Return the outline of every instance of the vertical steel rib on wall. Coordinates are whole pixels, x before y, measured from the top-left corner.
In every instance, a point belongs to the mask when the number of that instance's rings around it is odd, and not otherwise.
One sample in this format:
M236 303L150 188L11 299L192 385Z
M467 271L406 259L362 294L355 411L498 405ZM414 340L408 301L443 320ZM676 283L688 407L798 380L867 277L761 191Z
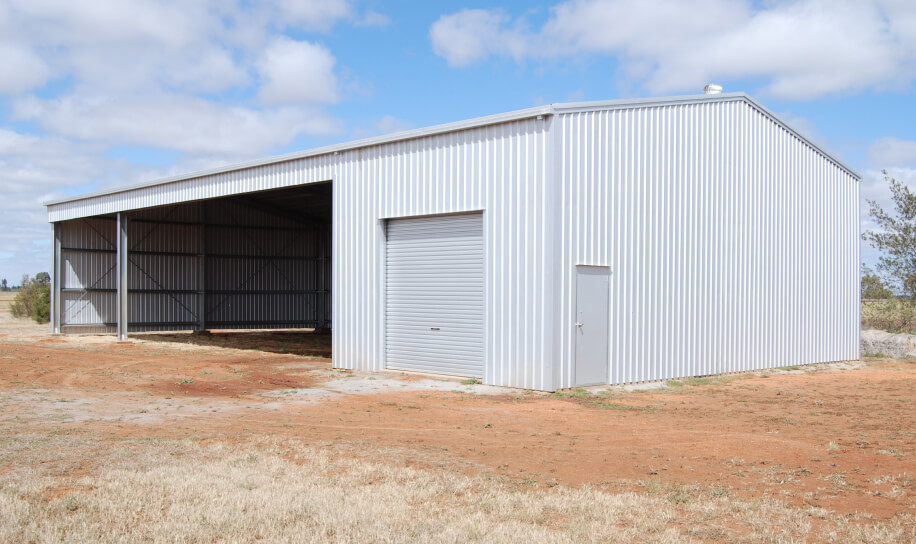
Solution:
M390 218L484 210L486 299L486 383L545 389L572 385L573 269L578 264L611 266L610 381L628 382L857 357L858 186L854 177L744 99L586 110L540 119L522 119L204 176L193 179L53 206L51 220L224 196L333 179L332 284L335 365L346 368L381 369L384 363L384 220ZM84 277L108 286L104 269L114 257L103 250L105 224L94 229L68 221L67 236L85 236L85 251L65 254L62 281L76 289L62 293L62 322L106 327L114 321L108 293L79 292ZM196 276L182 276L180 258L143 264L189 287ZM240 305L254 309L245 318L271 320L270 310L239 295L222 312L227 323ZM173 306L163 311L178 320L191 315ZM229 232L226 237L244 247L243 232ZM549 314L559 285L559 317ZM559 352L558 382L551 372ZM548 264L553 255L560 255L560 265ZM189 294L188 309L200 298Z
M319 315L320 299L328 287L318 282L329 278L319 273L319 268L325 265L321 256L322 234L320 226L300 225L294 220L231 201L218 200L208 203L208 216L224 218L220 221L208 223L205 243L207 250L205 285L210 294L205 313L209 328L274 328L327 326L327 317Z
M60 324L62 332L113 332L116 319L115 274L116 222L110 218L85 218L58 223L61 248L61 261L59 278L54 279L60 284ZM97 291L89 289L105 289Z
M385 218L484 210L486 244L487 323L487 368L485 379L488 383L534 388L552 388L554 316L545 315L545 302L555 291L550 267L544 264L555 235L547 230L546 210L552 203L549 199L547 119L525 119L412 139L195 178L186 181L131 190L128 197L118 194L54 205L50 213L53 221L79 216L108 214L119 210L160 206L180 201L204 199L334 179L332 292L335 327L333 346L335 365L346 368L381 369L384 339L382 273L384 258L383 222ZM177 312L175 319L187 318L180 304L171 304L162 311ZM151 307L148 303L132 303L132 308ZM185 278L172 270L179 284Z
M575 346L572 331L575 297L572 272L577 263L612 267L609 373L611 384L858 358L858 244L857 179L747 102L740 100L568 113L559 116L564 217L562 291L561 386L571 386Z
M136 211L132 213L129 225L129 319L131 332L150 330L178 330L194 328L199 311L196 293L198 276L199 228L199 206L192 204L180 204L167 207Z
M129 322L131 331L162 330L185 330L197 327L202 316L206 313L209 328L278 328L328 326L328 316L319 314L319 308L329 311L328 304L319 305L318 297L327 297L329 274L319 274L318 268L328 266L321 254L321 245L329 243L316 227L302 226L292 221L230 201L218 200L206 203L217 220L207 229L208 243L201 238L203 207L194 202L132 212L129 224L129 249L126 265L129 281ZM115 220L109 216L57 223L62 239L62 324L68 332L100 332L113 330L116 320L116 310ZM207 308L201 308L201 281L212 294ZM211 257L205 261L198 257L204 242ZM206 275L198 268L205 262L210 262Z
M552 367L551 318L544 313L544 300L553 295L552 278L544 264L545 246L550 243L552 234L546 231L543 211L547 208L547 120L530 119L403 141L342 153L334 187L334 247L335 260L333 296L336 325L333 348L336 367L380 370L383 364L384 312L383 289L384 237L379 234L384 219L484 210L486 285L486 383L532 388L550 388Z
M51 272L52 280L50 292L50 324L52 333L61 333L61 288L62 282L61 227L60 223L52 223L52 249Z

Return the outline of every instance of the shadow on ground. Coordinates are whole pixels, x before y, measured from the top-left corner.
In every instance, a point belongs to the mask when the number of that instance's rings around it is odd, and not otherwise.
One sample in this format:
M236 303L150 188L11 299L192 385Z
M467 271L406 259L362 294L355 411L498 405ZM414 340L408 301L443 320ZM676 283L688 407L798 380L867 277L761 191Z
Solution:
M290 354L331 358L331 334L308 330L262 331L210 331L203 333L182 332L168 333L131 333L130 338L155 343L176 343L203 346L242 349L274 353Z

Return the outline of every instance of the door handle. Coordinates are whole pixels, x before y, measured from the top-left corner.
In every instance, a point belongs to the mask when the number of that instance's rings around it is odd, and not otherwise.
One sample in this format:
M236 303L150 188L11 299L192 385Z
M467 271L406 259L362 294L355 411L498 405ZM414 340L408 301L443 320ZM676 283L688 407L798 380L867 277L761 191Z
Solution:
M576 325L578 327L582 327L583 325L583 323L581 323L577 322Z

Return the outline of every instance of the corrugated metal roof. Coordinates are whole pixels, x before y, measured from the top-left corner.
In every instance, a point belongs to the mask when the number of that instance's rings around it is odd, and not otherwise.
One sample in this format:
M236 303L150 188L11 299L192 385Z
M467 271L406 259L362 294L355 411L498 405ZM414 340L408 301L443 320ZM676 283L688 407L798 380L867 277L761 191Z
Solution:
M553 104L406 131L261 159L165 178L119 188L93 192L44 202L49 208L59 204L75 202L102 196L123 193L138 189L170 184L222 173L232 172L306 158L333 154L383 144L408 140L530 118L564 113L671 105L702 102L745 101L786 128L844 170L861 180L859 173L806 137L745 93L738 92L710 95L703 94L673 97L630 99Z

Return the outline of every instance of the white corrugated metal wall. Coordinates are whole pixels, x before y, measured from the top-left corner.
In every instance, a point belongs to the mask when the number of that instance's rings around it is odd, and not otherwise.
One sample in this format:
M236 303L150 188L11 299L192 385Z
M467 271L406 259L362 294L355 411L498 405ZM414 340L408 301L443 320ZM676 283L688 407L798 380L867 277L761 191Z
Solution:
M744 100L566 113L558 116L561 144L559 164L563 180L562 315L560 388L574 384L574 268L576 264L611 266L610 383L622 383L859 358L858 279L858 182L854 176Z
M534 118L344 152L334 184L334 286L332 290L335 329L333 347L336 367L381 370L384 362L384 219L484 210L486 309L485 383L537 389L552 389L556 312L549 307L555 292L551 250L554 240L547 209L553 192L548 174L550 117L539 120Z
M578 264L611 266L610 373L612 383L646 380L858 357L858 187L855 176L760 111L745 97L712 98L695 97L659 105L575 107L552 117L547 111L486 124L302 157L52 204L48 216L55 221L330 180L334 181L333 273L334 359L338 367L378 370L384 367L384 305L385 219L473 211L484 211L486 286L486 383L550 390L572 384L573 268Z
M59 278L52 278L61 288L61 313L66 324L71 326L71 330L92 333L112 331L111 324L116 321L116 299L114 291L116 284L116 257L115 253L116 233L115 221L91 217L68 222L61 230L62 262ZM95 292L88 289L100 289Z
M384 368L384 221L391 218L484 210L486 285L485 383L537 389L552 389L557 314L553 304L555 291L554 274L555 220L558 210L547 203L556 201L555 177L547 175L552 151L549 139L551 116L534 117L461 130L205 176L174 183L137 188L124 193L54 204L48 211L52 221L290 186L333 179L334 186L332 259L333 358L336 367L375 370Z

